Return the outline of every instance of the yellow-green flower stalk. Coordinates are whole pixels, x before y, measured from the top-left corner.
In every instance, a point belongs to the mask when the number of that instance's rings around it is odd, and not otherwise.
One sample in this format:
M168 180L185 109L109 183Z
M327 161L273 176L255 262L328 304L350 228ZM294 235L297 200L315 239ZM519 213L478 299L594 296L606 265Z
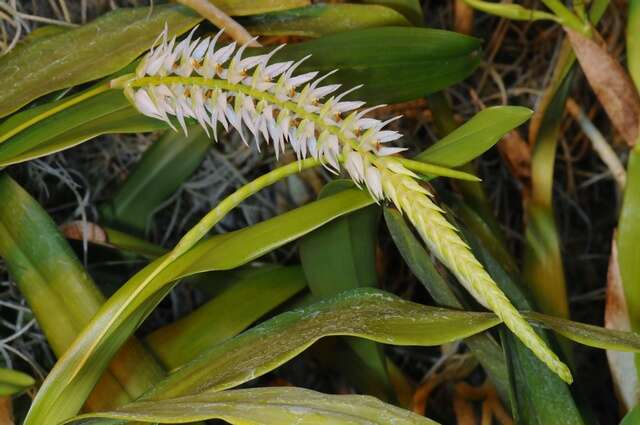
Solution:
M337 84L320 86L326 75L319 78L317 72L293 75L300 62L268 63L274 52L242 58L246 45L236 50L235 43L215 48L221 32L211 39L193 40L191 35L179 43L167 40L165 31L159 39L159 43L143 58L134 75L128 75L112 81L112 87L122 87L128 97L141 113L162 120L175 129L170 117L175 117L180 127L186 132L185 118L193 118L217 140L216 130L219 123L225 130L236 129L247 144L251 140L260 148L261 142L271 143L277 156L289 145L301 160L310 155L336 174L343 167L356 184L366 187L373 198L380 202L390 200L414 225L429 248L453 273L476 300L499 316L513 333L567 383L572 381L571 373L511 304L431 198L431 194L419 184L411 168L411 161L393 155L405 150L388 144L402 136L398 132L383 129L397 117L384 122L365 115L374 108L359 110L365 102L341 100L356 88L332 96L341 86Z

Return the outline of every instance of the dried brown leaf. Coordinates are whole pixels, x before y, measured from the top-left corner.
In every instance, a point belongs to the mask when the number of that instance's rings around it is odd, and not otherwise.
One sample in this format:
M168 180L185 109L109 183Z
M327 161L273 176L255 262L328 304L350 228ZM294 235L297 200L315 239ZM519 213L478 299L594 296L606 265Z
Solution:
M531 148L515 129L506 134L503 138L497 145L499 151L513 175L527 188L531 178Z
M585 74L591 86L617 131L621 134L629 146L634 146L637 141L640 127L640 96L630 78L618 61L602 46L594 40L588 38L581 34L570 29L566 29L571 44Z
M74 240L86 240L93 243L110 246L107 234L105 230L95 223L79 221L73 221L60 226L60 230L66 238Z

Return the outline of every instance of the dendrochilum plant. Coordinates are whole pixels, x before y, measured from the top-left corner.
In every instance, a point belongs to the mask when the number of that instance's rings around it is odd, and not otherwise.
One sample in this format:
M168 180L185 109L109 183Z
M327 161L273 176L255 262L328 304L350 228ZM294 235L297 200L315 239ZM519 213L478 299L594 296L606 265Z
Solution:
M277 157L289 144L300 161L310 156L336 174L342 167L359 187L365 186L376 202L391 202L410 220L434 255L448 268L479 303L496 313L511 331L551 369L567 382L572 382L571 373L519 313L485 270L433 199L433 194L419 182L420 163L396 155L405 149L389 145L402 136L398 132L386 129L387 125L399 116L383 122L366 115L382 105L362 109L364 102L344 100L356 87L338 94L339 84L321 84L330 73L319 77L317 71L295 75L295 70L305 60L269 63L277 48L266 54L242 57L247 45L236 48L236 43L218 47L221 31L213 38L193 39L193 32L182 41L168 40L166 29L134 72L111 81L111 88L120 88L141 113L164 121L175 130L174 118L186 134L187 130L186 118L194 119L217 140L218 123L227 131L234 128L247 144L250 138L259 149L261 142L272 144Z

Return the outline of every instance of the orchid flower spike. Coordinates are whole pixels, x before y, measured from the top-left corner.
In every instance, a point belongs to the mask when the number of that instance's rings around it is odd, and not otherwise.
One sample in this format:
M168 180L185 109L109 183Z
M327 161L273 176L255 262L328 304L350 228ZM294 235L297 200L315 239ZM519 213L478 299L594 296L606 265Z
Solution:
M312 71L294 74L308 57L297 62L289 61L269 63L275 52L244 57L247 44L236 48L235 43L218 47L221 31L212 38L194 39L193 32L182 41L168 40L166 28L158 39L157 43L141 61L135 74L112 81L112 87L122 87L129 99L142 114L164 121L172 128L180 127L186 134L188 118L194 120L217 140L218 123L226 131L234 128L247 144L251 140L259 147L262 142L272 144L277 156L289 146L300 160L310 155L334 172L344 169L358 186L365 187L377 202L391 201L410 220L434 255L449 268L476 300L499 316L504 322L536 355L565 381L572 382L571 373L514 307L480 263L434 201L430 192L418 182L417 176L393 156L405 149L391 145L402 135L385 127L399 116L384 122L366 115L378 106L362 110L364 102L343 99L360 86L337 94L341 84L325 83L336 71L318 77L318 72Z

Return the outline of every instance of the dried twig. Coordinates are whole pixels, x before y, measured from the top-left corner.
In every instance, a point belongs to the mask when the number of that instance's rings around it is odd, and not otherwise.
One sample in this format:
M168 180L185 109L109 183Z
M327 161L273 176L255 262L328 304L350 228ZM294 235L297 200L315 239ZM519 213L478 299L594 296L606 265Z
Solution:
M254 47L260 47L259 43L251 40L252 38L249 32L228 15L213 4L207 0L178 0L178 2L190 7L219 28L224 28L227 34L239 43L242 44L248 43L249 46Z
M591 142L593 147L610 171L620 189L624 188L626 180L626 173L620 160L615 152L599 130L595 126L575 101L570 97L567 101L566 106L569 113L579 125L584 133Z

